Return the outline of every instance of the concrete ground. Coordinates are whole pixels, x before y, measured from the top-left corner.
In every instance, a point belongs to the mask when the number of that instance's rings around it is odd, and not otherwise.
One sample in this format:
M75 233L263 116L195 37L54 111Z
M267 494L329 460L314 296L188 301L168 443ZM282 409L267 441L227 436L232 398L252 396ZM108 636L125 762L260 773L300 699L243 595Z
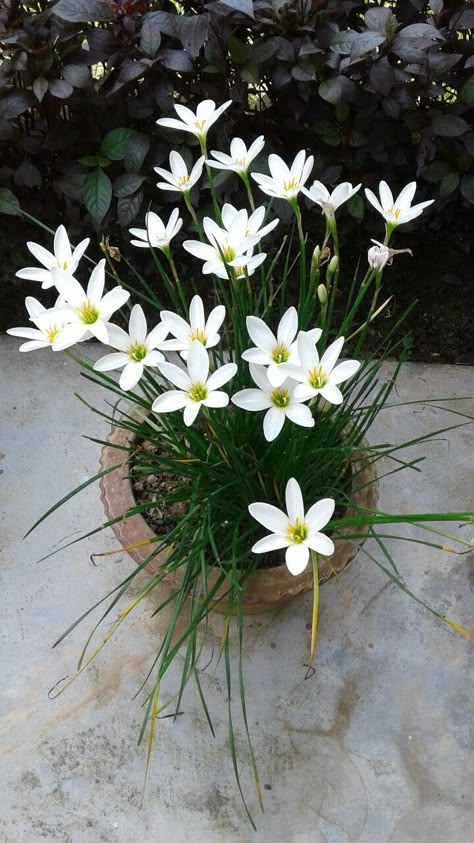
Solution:
M110 531L40 563L36 561L59 543L99 524L103 518L97 487L88 488L23 542L22 534L47 507L97 469L99 447L80 436L104 437L107 425L71 396L74 390L99 403L101 396L62 355L17 353L18 340L1 338L1 433L0 446L2 647L0 657L0 843L156 843L356 843L471 843L474 838L472 728L468 658L473 646L400 592L362 552L339 579L322 587L315 676L304 682L304 663L308 654L311 596L300 599L273 613L248 619L246 631L246 676L249 716L264 791L265 815L258 813L247 763L241 765L243 784L259 830L250 829L240 802L227 749L224 666L203 675L217 734L213 740L191 687L182 704L183 716L159 721L144 805L140 808L145 751L136 744L142 713L139 700L132 700L152 660L161 629L159 620L150 618L155 602L151 598L83 675L55 700L53 687L73 674L80 649L91 626L89 620L54 650L50 646L69 624L134 568L124 552L90 563L90 553L117 547ZM447 433L429 445L409 451L431 456L421 474L406 471L381 480L380 508L386 511L474 510L473 460L474 426ZM395 539L388 543L409 587L437 609L467 627L472 623L468 573L474 554L453 555ZM470 368L407 364L399 381L398 400L474 395L474 372ZM437 408L412 405L385 411L371 432L372 442L398 442L462 419ZM474 524L452 530L467 540L474 540ZM474 413L474 401L449 403L450 407ZM236 727L243 756L243 734L236 705ZM213 633L217 642L220 620L214 618ZM172 676L163 691L173 693Z

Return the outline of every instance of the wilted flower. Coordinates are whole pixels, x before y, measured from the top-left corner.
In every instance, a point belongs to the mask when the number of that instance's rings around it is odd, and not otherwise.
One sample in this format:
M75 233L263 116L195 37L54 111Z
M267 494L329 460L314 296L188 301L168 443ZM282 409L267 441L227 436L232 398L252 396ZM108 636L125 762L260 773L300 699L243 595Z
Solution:
M326 187L316 179L310 189L303 187L302 192L310 199L314 202L320 205L325 215L332 218L338 208L354 195L357 193L361 186L361 183L354 187L348 182L344 182L339 185L330 193Z
M157 187L163 190L175 192L188 193L191 189L200 179L204 165L205 157L201 156L194 164L190 173L184 160L180 154L172 149L169 158L171 172L159 167L155 167L154 170L167 181L157 183Z
M108 329L109 339L108 344L114 348L119 349L119 352L108 354L100 358L94 365L95 370L103 372L123 368L119 382L120 388L125 391L134 388L143 375L144 367L155 367L166 358L158 349L169 332L167 328L161 321L148 335L147 330L147 322L141 305L135 305L132 309L130 316L128 333L118 326L108 323Z
M379 191L380 201L370 189L365 189L366 197L373 206L384 218L391 229L410 221L420 215L425 208L432 204L434 200L428 200L411 207L417 185L415 181L411 182L403 188L396 200L394 200L391 190L385 181L381 181L379 185Z
M372 238L370 242L377 244L369 248L368 253L368 262L371 268L382 270L391 256L391 251L387 246Z
M11 335L24 338L30 340L19 347L19 351L23 352L27 352L46 347L52 347L53 341L59 331L64 327L64 323L58 321L56 308L62 300L58 297L55 308L48 310L34 297L27 297L25 300L25 305L31 320L34 324L38 324L38 316L43 316L39 323L42 326L37 328L25 327L11 328L5 332Z
M51 272L53 268L65 274L72 275L75 271L91 239L85 238L72 250L65 227L60 224L54 235L54 254L35 242L27 242L28 249L45 268L30 267L19 270L15 276L25 279L41 282L43 290L55 286Z
M211 150L211 155L213 155L215 160L210 159L205 162L216 169L232 171L240 175L246 174L250 164L262 150L265 144L264 136L259 136L251 145L248 150L244 141L240 138L233 138L230 145L230 155L216 150Z
M225 307L221 305L216 306L210 313L206 321L202 298L196 295L192 299L189 310L189 322L179 315L170 311L161 311L161 318L167 329L175 338L165 341L161 347L167 350L179 351L182 358L186 360L191 344L196 340L200 342L207 348L217 345L220 339L219 330L225 317Z
M282 429L286 418L298 425L306 427L313 427L315 423L309 408L302 403L302 399L295 396L295 382L287 379L277 387L273 386L268 379L266 369L262 366L256 365L251 363L249 367L251 376L258 388L245 389L238 392L232 396L232 403L244 410L255 412L267 410L263 422L264 437L268 441L272 441L278 436Z
M179 389L170 390L162 394L154 401L152 409L155 413L170 412L184 408L183 420L186 426L190 426L196 418L202 405L215 408L227 406L230 397L219 389L237 373L237 366L233 363L226 364L215 371L209 376L209 355L200 341L195 340L189 348L187 359L187 371L174 364L166 362L160 363L159 368L163 375Z
M281 364L287 362L299 364L297 349L296 337L298 330L298 320L296 308L291 306L284 314L279 323L276 336L261 318L253 316L247 316L246 323L248 332L256 347L248 349L242 353L242 358L251 363L268 366L267 375L271 385L278 388L288 376L281 368ZM307 333L315 343L319 340L322 333L321 329L316 328Z
M135 237L141 238L138 240L131 240L132 245L143 248L152 247L164 250L168 249L171 240L179 231L183 224L183 220L179 217L179 213L178 209L174 209L171 214L167 224L165 225L157 214L153 212L149 212L145 214L145 221L146 229L130 228L130 233Z
M118 285L104 295L105 275L104 271L105 259L102 259L92 271L86 291L73 276L68 276L56 269L52 269L54 282L65 304L54 309L58 322L68 323L63 329L58 332L53 341L53 350L64 350L90 335L94 336L104 344L108 344L109 337L107 324L112 314L121 307L128 300L130 293ZM46 318L46 314L37 317L40 329Z
M229 100L217 108L213 100L204 100L198 105L195 113L187 107L176 103L174 107L180 119L172 118L161 118L156 121L158 125L191 133L197 137L201 142L205 141L209 129L226 109L233 103Z
M354 360L346 360L336 365L344 344L344 337L340 337L327 348L320 361L316 347L312 338L306 332L300 332L297 341L297 347L300 364L300 368L290 363L283 364L282 368L288 376L300 382L295 389L295 397L301 400L307 400L320 394L327 401L334 404L340 404L343 400L343 396L337 385L350 378L357 372L361 364Z
M249 505L249 511L252 517L272 533L257 542L252 548L253 553L265 553L280 549L287 548L285 558L288 569L294 576L303 572L309 560L310 550L326 556L333 554L335 549L332 540L320 531L331 519L335 508L335 500L326 497L313 505L305 515L301 487L293 477L287 482L285 495L287 513L268 503L257 502Z
M306 152L302 149L295 158L290 169L281 157L275 154L270 154L268 160L271 176L258 173L251 173L252 177L257 183L262 191L271 196L285 199L290 201L296 197L308 179L314 163L314 157L311 155L306 158Z

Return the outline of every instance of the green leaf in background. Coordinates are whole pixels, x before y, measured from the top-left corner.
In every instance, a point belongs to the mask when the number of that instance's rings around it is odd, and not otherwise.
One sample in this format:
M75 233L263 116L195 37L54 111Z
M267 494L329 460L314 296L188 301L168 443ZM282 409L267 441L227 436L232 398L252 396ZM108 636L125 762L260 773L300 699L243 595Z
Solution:
M140 170L148 152L150 145L150 137L133 129L126 146L124 156L124 165L127 172L136 173Z
M474 203L474 175L464 175L461 180L460 190L464 198L471 203Z
M60 0L51 10L53 14L62 19L71 22L78 22L101 21L105 22L114 20L114 14L111 7L113 5L105 0Z
M432 130L436 135L444 137L457 137L469 131L469 124L462 118L453 114L439 114L434 119L432 123Z
M111 162L109 158L106 158L100 155L92 155L88 156L84 156L79 159L79 161L82 165L93 168L94 167L107 167Z
M87 174L84 182L83 193L83 198L87 209L94 221L99 222L102 220L109 209L112 197L112 187L110 179L100 167Z
M448 196L456 190L458 186L460 181L460 177L458 173L450 172L441 179L440 186L440 197L444 198Z
M123 128L118 128L112 130L106 134L102 141L99 154L112 160L121 160L124 158L128 143L135 134L133 129Z
M120 198L128 197L137 191L141 186L146 177L142 175L131 173L125 173L114 180L113 185L113 189L114 195Z
M21 210L19 201L13 193L8 188L0 188L0 213L8 215L21 216Z
M352 217L358 220L362 220L364 216L364 202L360 194L356 194L347 201L346 206L349 213Z
M474 77L469 79L468 79L462 87L459 92L459 99L464 103L471 106L474 105Z
M143 191L140 191L133 195L119 198L117 204L117 212L119 223L123 226L129 225L137 215L140 209L143 199Z

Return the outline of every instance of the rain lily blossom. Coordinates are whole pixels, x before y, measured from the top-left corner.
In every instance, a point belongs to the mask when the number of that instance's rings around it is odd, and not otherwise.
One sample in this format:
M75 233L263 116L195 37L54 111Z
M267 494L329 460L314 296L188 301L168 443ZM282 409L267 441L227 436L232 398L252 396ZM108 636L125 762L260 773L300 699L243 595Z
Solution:
M226 102L217 108L214 100L203 100L197 107L196 113L184 105L175 104L174 108L180 119L172 118L161 118L156 121L158 125L182 131L188 132L196 136L203 147L204 146L208 131L226 109L232 104L231 100Z
M434 200L428 200L412 206L412 203L417 185L415 181L411 182L403 188L395 201L393 195L389 187L385 181L381 181L379 185L379 191L380 201L370 189L365 189L366 197L373 206L384 218L387 224L387 228L391 231L397 226L408 222L419 216L425 208L432 204Z
M244 141L239 138L233 138L230 145L230 155L216 150L211 150L211 154L215 160L210 159L206 161L208 165L217 169L231 171L242 177L246 175L250 164L262 150L265 144L265 140L263 134L254 141L248 149Z
M67 275L73 275L91 239L85 238L72 250L65 227L61 224L56 231L54 237L53 254L38 243L27 241L27 248L42 265L42 267L28 267L17 271L16 276L25 279L41 282L43 289L52 288L55 283L51 272L53 268Z
M257 207L249 217L248 213L245 209L239 210L227 202L222 209L222 224L229 233L238 218L245 227L245 237L259 238L253 243L258 242L278 225L279 219L277 218L262 226L267 209L263 206Z
M383 269L391 257L391 251L387 246L372 238L371 242L376 244L368 249L368 262L371 268L379 270Z
M344 182L340 184L330 193L326 187L316 179L310 189L303 187L302 192L310 199L321 206L322 210L326 217L332 220L338 208L358 192L361 186L360 183L354 187L348 182Z
M353 360L346 360L336 365L344 344L344 337L339 337L325 351L321 359L312 338L306 332L300 332L297 339L297 350L300 363L299 367L289 363L283 364L282 368L289 377L293 378L299 382L295 389L295 397L300 400L306 400L320 395L328 402L336 405L343 403L343 396L337 385L352 377L360 367L360 362Z
M310 410L295 394L296 382L286 379L279 387L274 387L268 379L266 369L262 366L251 363L249 368L251 376L258 388L244 389L232 395L232 402L241 409L255 412L266 410L263 422L263 428L265 439L270 442L278 436L282 429L286 418L294 423L304 427L313 427L315 423Z
M156 173L166 180L163 182L158 182L157 187L163 190L181 193L187 195L193 186L198 182L201 177L205 159L203 154L195 163L189 173L186 163L181 155L173 149L169 157L170 168L171 172L159 167L154 168Z
M270 384L275 387L279 387L288 376L281 367L281 363L291 363L299 365L296 337L298 330L298 321L296 307L289 307L281 319L278 326L276 336L261 318L253 316L247 316L246 323L248 332L256 347L243 351L242 358L246 361L260 365L268 366L267 375ZM314 343L318 341L322 333L321 329L316 328L308 332Z
M102 259L92 271L86 291L73 276L68 276L56 269L52 270L54 282L58 290L66 304L54 309L58 321L67 322L67 326L58 332L53 341L53 351L63 350L92 335L106 345L109 341L108 322L113 313L124 305L130 296L129 292L118 285L103 296L105 281L105 259ZM38 318L38 324L41 329L47 314L42 314Z
M131 244L137 247L146 248L153 247L165 251L169 250L170 241L179 231L183 224L183 220L179 216L179 211L175 208L171 214L166 226L155 212L149 212L145 214L145 229L131 228L130 233L135 237L140 239L131 239Z
M24 338L30 341L23 343L18 350L22 352L27 352L47 347L52 347L53 341L58 332L65 326L57 320L57 312L56 307L48 310L34 297L26 297L25 303L30 319L34 324L38 324L37 319L42 316L38 323L42 326L37 328L27 327L10 328L5 332L10 335ZM60 303L62 299L58 298L56 305Z
M311 550L325 556L333 555L335 549L332 540L320 531L331 519L335 508L335 501L328 497L315 502L305 515L302 493L299 484L294 478L290 478L286 486L285 496L286 512L268 503L257 502L249 505L249 511L252 517L272 533L257 541L252 548L253 553L265 553L286 548L285 561L290 572L295 576L301 574L307 566Z
M199 340L195 340L190 346L186 360L187 370L168 362L160 363L159 368L161 372L177 389L167 391L157 397L151 409L156 413L170 412L184 408L183 420L186 426L192 425L196 418L202 406L214 408L227 406L229 402L229 397L226 392L220 391L220 387L234 377L237 371L237 366L233 363L229 363L222 366L209 375L209 356L207 350Z
M161 322L148 334L147 322L142 307L134 304L130 315L128 332L113 324L108 323L108 344L120 351L102 356L94 365L95 370L103 372L118 369L123 369L119 381L120 388L126 391L134 388L143 375L145 367L156 367L160 363L165 360L164 355L156 349L161 346L168 333L166 325Z
M253 257L252 249L260 240L260 234L251 235L248 231L249 218L247 210L242 210L236 213L228 229L219 227L215 221L209 217L205 217L203 221L203 228L209 243L204 243L190 240L184 241L183 246L185 250L204 261L202 271L204 275L212 273L222 278L228 278L228 272L227 267L231 267L236 277L241 277L246 273L251 274L266 259L266 254L261 253Z
M179 351L182 358L186 361L191 344L197 340L207 348L216 346L220 339L219 330L225 317L225 308L222 304L217 306L210 312L206 321L203 304L201 297L196 295L192 299L189 310L189 322L179 315L170 311L161 311L161 318L168 332L172 334L175 339L165 340L161 348L169 350Z
M314 162L314 156L306 156L306 152L302 149L296 156L290 169L280 156L270 153L268 161L270 176L258 173L250 174L263 192L270 196L287 200L291 202L296 200L298 194L305 184L311 172Z

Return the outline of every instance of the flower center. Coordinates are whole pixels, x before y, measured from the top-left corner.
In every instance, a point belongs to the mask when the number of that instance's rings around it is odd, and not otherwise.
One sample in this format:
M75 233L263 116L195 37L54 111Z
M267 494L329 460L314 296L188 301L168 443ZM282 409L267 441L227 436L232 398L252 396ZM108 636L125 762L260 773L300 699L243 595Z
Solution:
M202 131L204 128L207 122L206 118L200 121L196 119L194 123L195 127L197 130Z
M141 362L146 356L148 352L146 346L142 343L135 341L127 350L127 352L132 361L137 362Z
M290 404L290 397L289 393L287 389L276 389L271 393L270 398L274 406L280 409L285 408Z
M292 180L286 181L283 182L283 188L284 192L287 192L297 187L297 181L294 177Z
M390 213L398 220L398 219L400 215L401 211L399 208L394 208L393 206L389 208L388 211Z
M180 188L184 187L190 180L190 176L189 175L185 175L180 177L177 179L177 186Z
M68 263L69 262L65 261L62 263L61 263L58 261L57 260L58 266L61 270L66 271L68 268Z
M327 381L326 377L323 371L321 366L319 366L314 368L308 372L309 382L311 386L315 389L322 389L325 385Z
M51 325L50 327L45 330L47 341L50 343L52 343L55 337L59 331L59 328L55 325Z
M242 158L238 159L234 159L234 163L239 166L244 167L248 166L247 165L246 158Z
M283 343L279 343L272 351L272 357L273 361L277 364L283 363L288 361L290 354L287 348Z
M78 311L82 322L86 324L92 324L96 322L99 317L99 312L95 306L94 306L88 299Z
M238 279L242 278L245 274L245 268L242 266L236 266L232 267L235 278Z
M189 336L189 341L190 343L196 340L203 344L202 345L206 346L206 337L204 333L204 332L199 329L196 329L190 333Z
M221 247L221 256L223 260L224 261L228 263L228 262L232 261L235 257L235 252L233 248L228 245L226 246Z
M195 383L188 389L188 394L191 400L195 402L202 402L208 396L208 391L205 385L201 383Z
M307 537L307 528L305 522L301 521L297 518L294 523L288 523L287 531L286 536L287 540L295 544L300 544L304 542Z

